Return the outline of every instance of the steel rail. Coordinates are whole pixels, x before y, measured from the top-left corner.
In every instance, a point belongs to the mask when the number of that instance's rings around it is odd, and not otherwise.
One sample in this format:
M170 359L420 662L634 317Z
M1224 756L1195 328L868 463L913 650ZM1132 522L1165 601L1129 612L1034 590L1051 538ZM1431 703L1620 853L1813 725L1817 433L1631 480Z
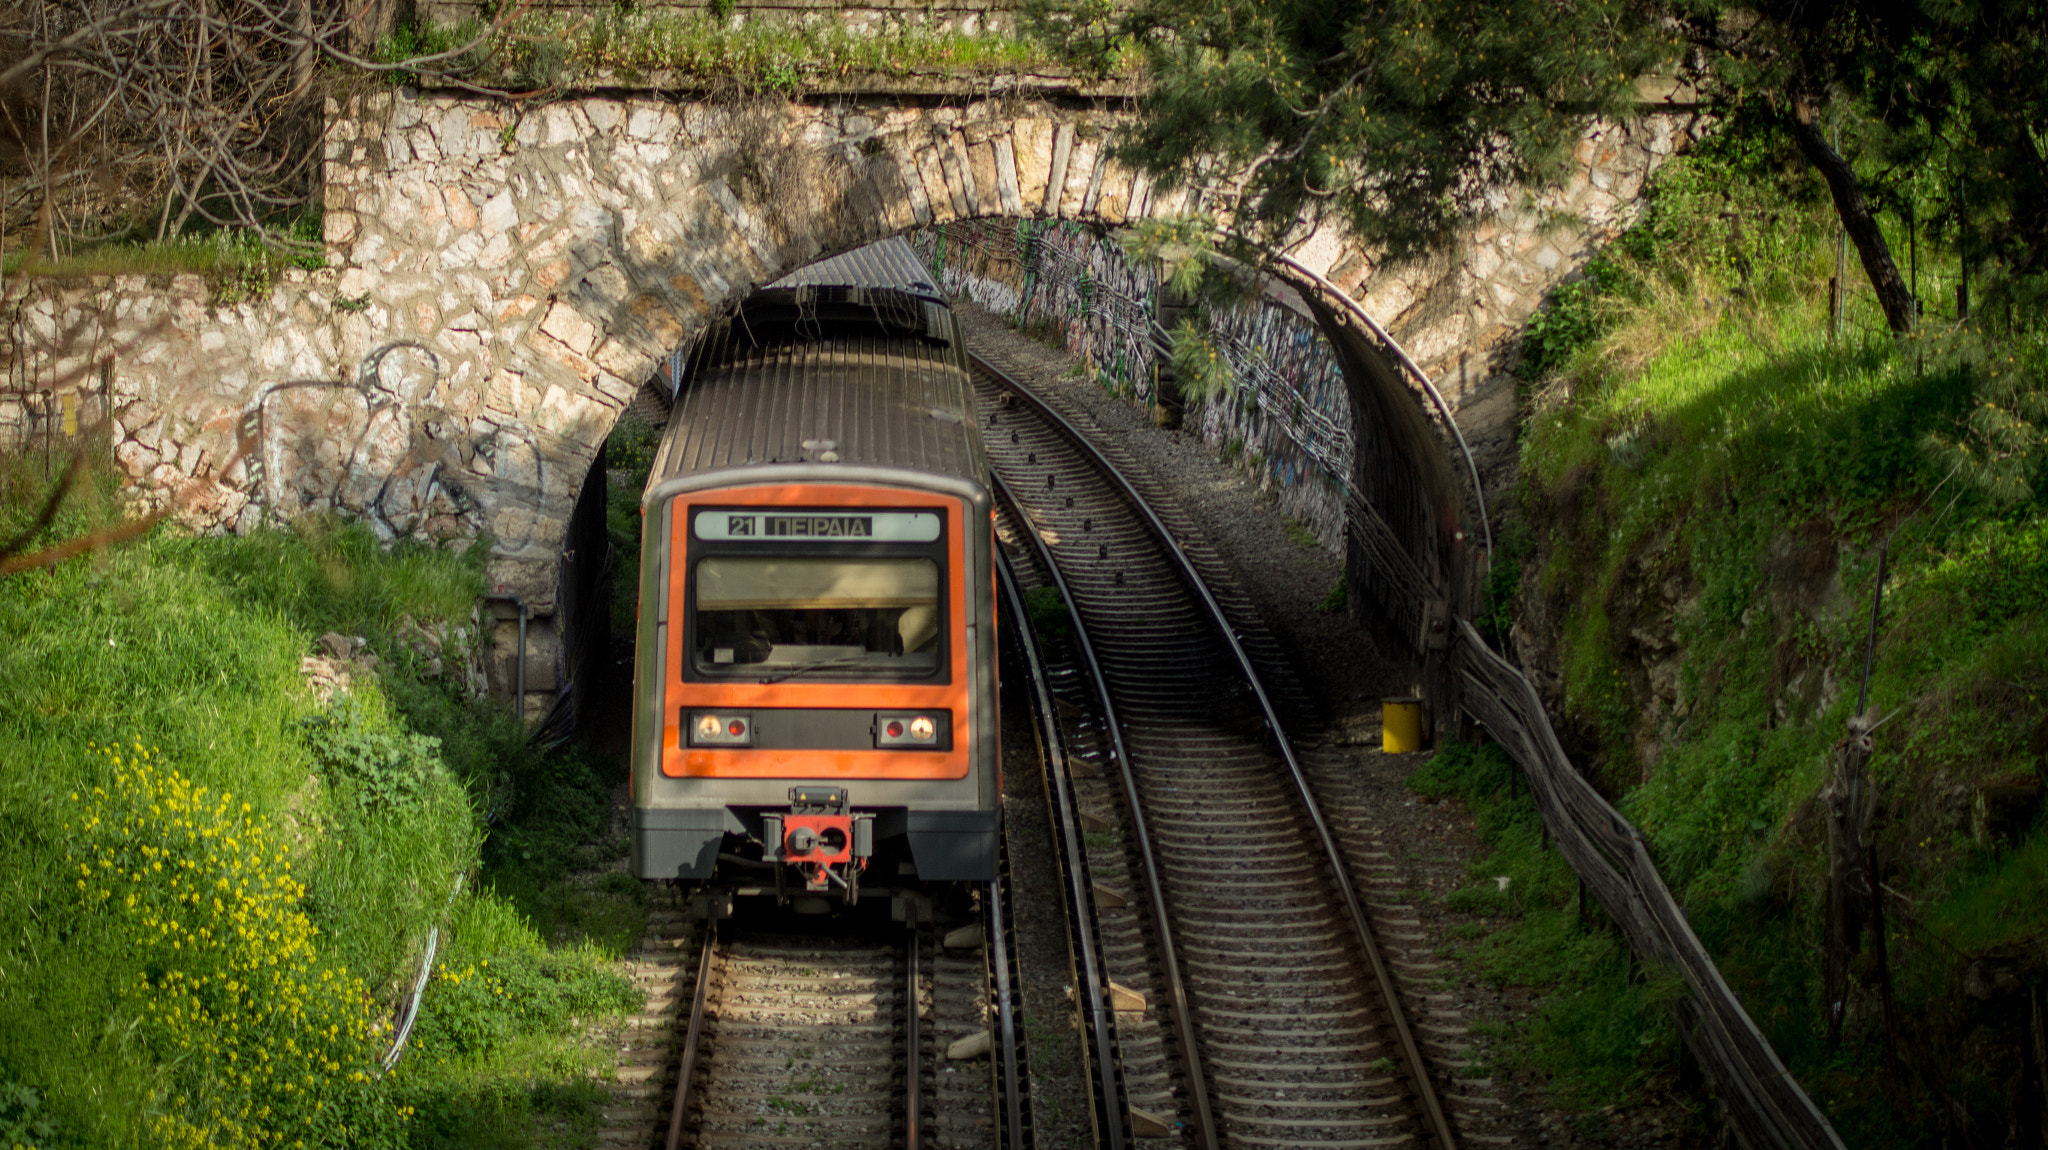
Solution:
M680 1150L687 1113L687 1101L698 1059L698 1052L703 1030L711 971L713 964L718 926L715 920L706 925L700 956L693 1000L684 1043L679 1059L678 1073L664 1150Z
M907 957L906 1041L908 1052L906 1080L906 1144L907 1150L921 1150L921 1112L922 1054L919 1021L919 1003L920 925L913 910L907 917L908 938Z
M1392 976L1346 868L1342 852L1315 799L1307 777L1260 677L1228 618L1170 530L1136 488L1094 443L1052 406L1020 382L976 357L970 357L1064 433L1125 496L1154 533L1192 591L1199 597L1237 661L1260 706L1306 814L1321 845L1353 931L1372 968L1430 1128L1442 1150L1455 1150L1457 1143L1407 1017ZM1135 815L1136 796L1119 731L1113 717L1109 726ZM1088 644L1076 610L1073 626L1085 649ZM1063 597L1072 603L1056 567L1052 568ZM1148 876L1157 881L1148 852ZM1177 1008L1185 1007L1175 982ZM1087 660L1095 667L1091 648ZM1106 687L1101 689L1107 707Z
M1002 1124L1008 1139L1003 1143L1006 1150L1027 1150L1024 1135L1022 1091L1018 1066L1018 1050L1015 1017L1016 1004L1012 984L1007 929L1003 912L1005 883L1002 871L1007 869L1006 862L988 888L988 947L995 988L999 1064L997 1071L1001 1088Z
M1078 825L1077 809L1067 772L1066 752L1040 651L1029 626L1029 616L1009 560L999 552L997 570L1005 600L1020 637L1019 648L1027 664L1039 725L1038 736L1047 761L1045 767L1055 802L1054 818L1060 838L1079 987L1088 1036L1082 1048L1095 1067L1090 1081L1096 1101L1097 1145L1108 1150L1125 1150L1129 1143L1113 1026L1113 1012L1108 1003L1089 884L1085 847ZM1020 521L1020 528L1029 531L1029 521Z
M1104 724L1119 770L1134 839L1143 868L1156 939L1156 949L1180 1046L1194 1119L1192 1131L1201 1150L1220 1150L1191 1008L1177 958L1161 875L1139 796L1138 785L1122 735L1122 725L1109 692L1106 679L1078 610L1071 610L1071 624L1083 662L1093 680L1103 711ZM1037 550L1063 600L1070 605L1075 601L1047 545L1031 525L1023 504L1000 476L991 474L999 495L1018 511L1019 524ZM1008 376L993 373L1009 383Z

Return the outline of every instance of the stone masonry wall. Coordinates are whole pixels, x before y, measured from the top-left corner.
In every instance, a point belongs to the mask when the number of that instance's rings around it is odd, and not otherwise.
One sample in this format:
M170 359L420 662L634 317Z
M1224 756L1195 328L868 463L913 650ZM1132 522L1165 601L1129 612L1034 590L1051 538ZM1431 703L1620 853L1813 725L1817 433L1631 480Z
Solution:
M474 536L483 526L467 477L441 474L445 464L466 470L459 430L435 421L433 379L420 349L374 351L372 333L352 329L332 296L338 272L290 270L267 294L224 305L201 277L100 276L78 281L12 280L0 300L8 321L0 336L0 352L13 367L12 395L0 397L0 446L67 456L72 443L104 423L114 459L147 504L172 507L181 522L200 531L248 530L268 516L280 520L305 511L341 508L369 518L386 537L414 533L450 538ZM72 419L52 418L69 407Z
M193 528L226 531L327 507L364 515L388 532L493 537L493 580L542 615L535 644L546 652L565 526L591 462L619 413L665 355L741 293L814 259L919 226L980 217L1057 217L1111 225L1187 207L1103 155L1116 115L1023 98L797 103L594 96L535 106L476 98L379 92L329 107L324 214L330 268L285 274L266 295L230 305L213 300L198 278L105 277L80 282L8 281L0 300L14 403L24 435L94 388L111 394L118 456L145 500L172 505ZM1673 116L1653 116L1634 125L1596 127L1568 186L1483 228L1453 255L1428 266L1383 267L1335 231L1306 232L1294 252L1365 303L1464 406L1511 444L1511 392L1472 364L1534 309L1544 292L1623 224L1642 178L1680 139Z

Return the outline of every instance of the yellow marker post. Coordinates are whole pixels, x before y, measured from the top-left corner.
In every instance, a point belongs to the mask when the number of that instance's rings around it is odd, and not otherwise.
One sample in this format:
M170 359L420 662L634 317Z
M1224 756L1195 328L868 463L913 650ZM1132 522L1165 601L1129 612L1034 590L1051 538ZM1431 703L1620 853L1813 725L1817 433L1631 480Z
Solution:
M1382 751L1389 754L1403 754L1423 750L1422 729L1423 702L1414 696L1382 699Z
M77 397L75 393L65 393L61 398L63 432L67 437L76 435L78 430L77 407Z

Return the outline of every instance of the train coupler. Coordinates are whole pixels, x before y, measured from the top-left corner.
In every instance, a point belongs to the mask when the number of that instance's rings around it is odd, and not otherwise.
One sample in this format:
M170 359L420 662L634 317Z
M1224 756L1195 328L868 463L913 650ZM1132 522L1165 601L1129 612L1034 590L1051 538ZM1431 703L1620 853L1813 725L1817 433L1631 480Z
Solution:
M791 809L786 813L764 814L764 841L774 844L772 858L799 871L807 893L830 893L836 888L849 904L858 900L859 875L865 868L873 850L872 813L849 812L844 788L801 786L790 789Z

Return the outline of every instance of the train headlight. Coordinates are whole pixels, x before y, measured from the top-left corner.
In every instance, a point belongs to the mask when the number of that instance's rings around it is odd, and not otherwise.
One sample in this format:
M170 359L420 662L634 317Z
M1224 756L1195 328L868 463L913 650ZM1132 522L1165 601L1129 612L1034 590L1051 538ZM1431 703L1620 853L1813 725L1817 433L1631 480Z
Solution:
M751 746L753 733L751 713L699 711L688 714L685 728L688 732L688 743L693 746Z
M951 750L950 711L891 713L878 713L873 728L876 748Z

